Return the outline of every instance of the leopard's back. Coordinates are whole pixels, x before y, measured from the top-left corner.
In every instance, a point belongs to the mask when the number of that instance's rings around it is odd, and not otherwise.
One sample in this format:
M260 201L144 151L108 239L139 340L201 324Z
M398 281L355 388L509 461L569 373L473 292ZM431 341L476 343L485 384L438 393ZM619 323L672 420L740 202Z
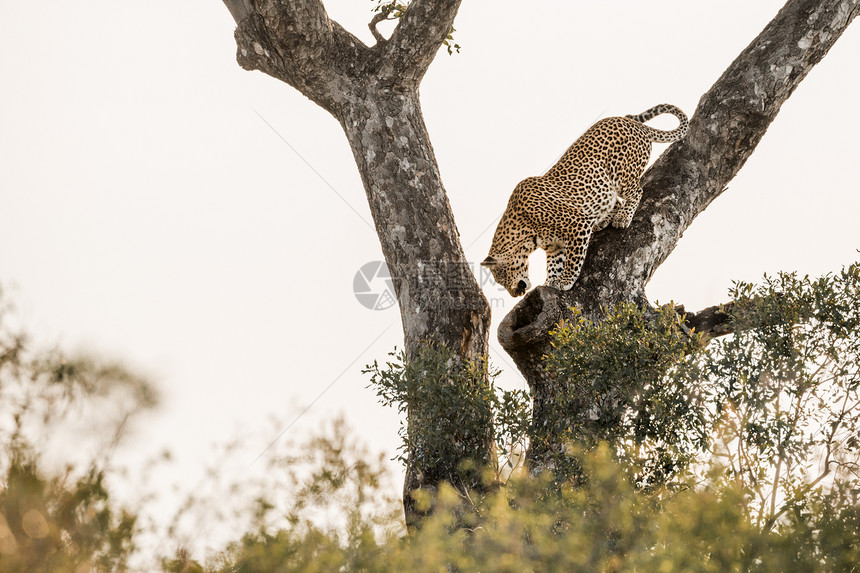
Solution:
M650 157L653 142L675 142L686 136L689 124L685 114L678 108L669 104L661 104L637 115L605 118L596 123L571 145L553 167L541 176L528 178L517 184L495 233L489 255L483 264L491 269L496 279L514 296L522 295L528 287L528 255L539 247L547 250L549 273L547 285L567 290L572 287L579 274L591 234L611 224L618 228L628 228L641 198L640 179ZM663 113L670 113L680 120L675 130L665 131L648 126L643 123Z

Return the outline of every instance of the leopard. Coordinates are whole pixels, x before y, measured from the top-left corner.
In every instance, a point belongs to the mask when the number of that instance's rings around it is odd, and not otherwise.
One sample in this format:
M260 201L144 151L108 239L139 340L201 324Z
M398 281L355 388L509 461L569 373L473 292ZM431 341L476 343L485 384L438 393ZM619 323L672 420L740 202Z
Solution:
M598 121L571 145L560 158L545 174L526 178L516 185L494 234L489 254L480 265L490 269L494 279L514 297L523 296L531 287L528 274L529 255L537 249L545 250L547 259L547 275L546 286L565 291L571 289L580 275L588 246L594 233L609 227L628 229L642 197L641 178L651 155L652 143L673 143L685 138L689 125L688 118L680 108L670 104L660 104L639 114L605 118ZM661 114L670 114L678 118L679 124L674 130L664 131L643 124Z

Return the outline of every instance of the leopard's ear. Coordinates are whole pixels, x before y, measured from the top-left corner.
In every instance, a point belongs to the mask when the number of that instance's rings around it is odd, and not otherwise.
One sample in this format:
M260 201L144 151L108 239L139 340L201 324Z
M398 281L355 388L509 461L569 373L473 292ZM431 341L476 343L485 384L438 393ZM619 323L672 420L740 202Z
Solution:
M481 263L481 266L487 267L491 267L499 264L497 260L491 256L487 256Z

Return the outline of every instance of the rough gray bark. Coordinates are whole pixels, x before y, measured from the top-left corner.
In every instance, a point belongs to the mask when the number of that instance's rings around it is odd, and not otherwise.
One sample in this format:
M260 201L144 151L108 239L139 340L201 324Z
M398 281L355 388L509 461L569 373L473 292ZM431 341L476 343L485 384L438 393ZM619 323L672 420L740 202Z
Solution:
M624 230L608 229L594 235L580 278L569 293L541 287L533 290L505 317L499 327L499 339L529 383L534 401L534 424L540 424L542 412L555 393L557 381L544 369L541 357L551 349L549 332L558 321L570 316L569 307L577 306L590 320L599 320L604 309L626 300L647 307L645 287L658 266L665 260L693 219L720 195L754 150L781 107L804 77L824 56L860 11L860 0L789 0L757 38L744 50L703 97L690 121L690 130L685 139L671 146L642 178L643 198L630 228ZM529 451L532 468L537 471L555 455L550 451ZM714 324L713 334L720 334L715 315L709 319L703 314L700 318Z
M289 84L328 111L341 123L351 146L363 182L379 239L394 285L401 312L407 356L415 354L427 341L449 347L465 360L487 358L490 308L468 266L420 109L417 87L450 29L461 0L413 0L391 37L369 48L329 18L320 0L223 0L236 21L237 60L244 69L259 70ZM417 488L434 489L441 480L463 483L455 477L459 468L414 462L418 457L410 453L403 495L407 524L414 525L420 517L410 494ZM492 441L492 428L487 428L470 442ZM411 418L423 405L409 404ZM474 460L482 465L494 460Z

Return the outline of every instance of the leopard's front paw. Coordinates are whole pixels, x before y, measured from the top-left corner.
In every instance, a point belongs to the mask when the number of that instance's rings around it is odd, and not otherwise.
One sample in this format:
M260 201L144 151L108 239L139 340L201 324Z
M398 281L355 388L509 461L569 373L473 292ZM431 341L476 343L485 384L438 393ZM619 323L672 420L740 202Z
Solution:
M575 281L567 283L557 277L553 278L550 278L545 282L544 286L551 287L559 290L566 291L571 290L575 282Z
M630 218L617 218L613 219L611 224L613 228L621 229L625 229L629 227L632 221L632 217Z

